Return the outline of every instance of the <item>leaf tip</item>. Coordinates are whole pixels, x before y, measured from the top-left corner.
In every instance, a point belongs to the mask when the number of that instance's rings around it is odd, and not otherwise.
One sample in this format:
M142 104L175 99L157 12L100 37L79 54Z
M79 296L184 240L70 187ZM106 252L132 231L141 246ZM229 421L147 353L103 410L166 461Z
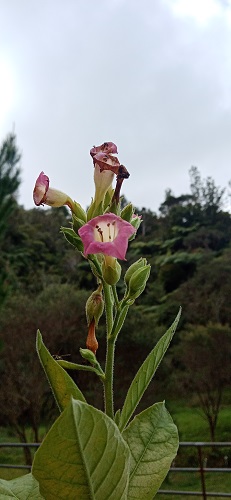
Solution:
M42 336L40 331L38 328L37 332L36 341L36 347L37 351L39 351L41 347L42 341Z

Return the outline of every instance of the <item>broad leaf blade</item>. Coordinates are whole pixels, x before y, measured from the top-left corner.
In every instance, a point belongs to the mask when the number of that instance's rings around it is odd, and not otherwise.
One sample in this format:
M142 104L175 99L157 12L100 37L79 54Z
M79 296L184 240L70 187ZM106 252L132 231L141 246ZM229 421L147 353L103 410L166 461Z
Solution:
M172 462L177 452L179 444L177 429L163 403L157 403L136 416L122 434L128 445L131 453L131 460L130 477L128 493L128 500L136 499L137 500L152 500L162 483L168 472Z
M61 411L65 409L69 402L72 396L76 399L82 401L86 401L82 393L72 379L68 374L55 360L51 355L48 350L45 346L43 342L41 333L38 330L37 337L36 346L39 358L44 370L58 406Z
M0 479L0 498L5 500L9 499L20 500L44 500L44 498L39 492L39 487L38 483L34 477L30 474L25 474L27 475L8 481Z
M40 490L47 500L55 500L59 498L71 499L120 500L127 498L127 493L130 465L130 452L117 427L111 419L100 411L85 403L73 400L59 417L48 433L35 455L33 467L33 473L40 485Z
M127 394L121 413L119 425L121 432L125 427L130 419L156 371L165 353L166 352L174 334L180 318L181 312L181 308L171 326L158 342L154 348L150 353L138 371L132 382Z

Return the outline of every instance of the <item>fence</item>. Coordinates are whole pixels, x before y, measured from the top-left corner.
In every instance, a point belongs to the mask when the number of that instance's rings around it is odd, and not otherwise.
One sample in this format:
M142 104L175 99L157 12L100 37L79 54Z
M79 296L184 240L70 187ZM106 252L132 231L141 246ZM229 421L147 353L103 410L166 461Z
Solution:
M227 497L231 498L231 493L213 492L207 492L206 489L205 473L215 473L219 472L226 473L231 473L231 468L224 467L220 468L208 468L204 466L204 462L202 452L202 448L208 447L212 448L219 447L231 447L231 442L214 442L216 443L208 442L180 442L180 447L192 447L197 448L198 457L198 461L199 467L176 467L172 466L170 469L170 473L181 472L190 472L194 473L197 472L200 474L201 486L201 491L188 491L166 490L159 490L158 494L173 495L196 496L202 497L205 500L209 497Z
M205 473L215 473L219 472L226 473L231 473L231 468L226 467L218 468L213 467L211 468L204 467L204 462L202 453L202 449L206 447L214 448L217 447L231 447L231 442L213 442L215 443L207 442L180 442L180 447L192 447L197 448L198 457L198 461L199 467L176 467L172 466L170 469L170 473L185 472L190 472L194 473L197 472L200 474L201 484L201 491L195 491L159 490L157 494L173 495L196 496L202 497L205 500L209 497L222 497L231 498L231 493L213 492L207 492L206 489ZM0 448L7 447L22 447L20 448L26 447L37 448L41 445L38 443L0 443ZM30 465L22 465L0 464L0 468L25 469L31 469Z

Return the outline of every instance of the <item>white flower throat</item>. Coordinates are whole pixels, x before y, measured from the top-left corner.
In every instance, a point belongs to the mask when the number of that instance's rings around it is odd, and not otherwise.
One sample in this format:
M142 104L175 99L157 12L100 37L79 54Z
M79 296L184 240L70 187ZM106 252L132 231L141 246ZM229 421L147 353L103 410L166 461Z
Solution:
M100 224L102 225L97 224L95 227L94 231L94 235L95 241L104 242L112 242L117 237L118 233L118 228L115 221L111 222L104 222Z

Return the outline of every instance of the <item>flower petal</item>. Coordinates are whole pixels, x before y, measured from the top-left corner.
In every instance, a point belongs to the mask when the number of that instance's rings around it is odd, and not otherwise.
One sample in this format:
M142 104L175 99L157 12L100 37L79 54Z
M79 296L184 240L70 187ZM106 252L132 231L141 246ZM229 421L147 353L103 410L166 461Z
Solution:
M100 152L96 154L95 154L93 158L93 161L94 165L99 165L101 171L106 170L110 170L114 173L118 174L118 169L120 165L118 158L108 154L102 153L104 152Z
M125 257L128 245L128 240L131 235L135 233L135 228L128 222L124 220L112 213L108 213L103 215L96 217L92 219L86 224L80 228L78 232L83 242L84 248L84 255L100 253L124 260L125 260ZM115 234L116 234L115 238L110 241L100 241L95 237L96 229L112 224L110 225L115 225ZM103 236L103 230L102 233Z
M40 205L44 203L45 203L46 198L46 194L48 190L49 186L49 180L48 176L45 175L43 171L42 171L36 181L33 193L33 198L35 205L39 206Z
M113 142L106 142L101 145L96 147L95 145L90 151L90 155L93 157L96 154L100 152L107 153L118 154L117 147Z

